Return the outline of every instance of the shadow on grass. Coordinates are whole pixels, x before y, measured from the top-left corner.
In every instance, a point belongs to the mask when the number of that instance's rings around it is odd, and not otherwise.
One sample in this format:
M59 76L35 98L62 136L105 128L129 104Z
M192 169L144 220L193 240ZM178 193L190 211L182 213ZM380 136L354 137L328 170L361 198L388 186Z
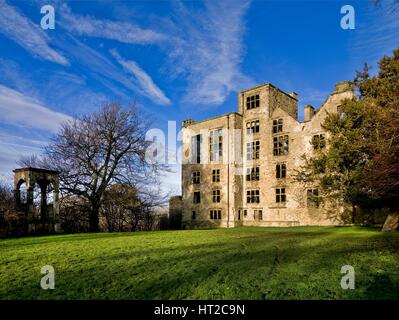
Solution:
M154 240L158 246L153 248L128 246L123 252L108 251L105 249L92 257L84 256L83 262L73 265L74 261L71 257L71 265L57 273L57 290L49 292L39 289L37 284L25 283L8 291L7 296L16 298L75 299L321 299L398 299L398 277L393 274L377 274L373 271L360 275L356 290L344 293L340 286L340 269L342 265L355 262L357 268L367 269L373 261L369 256L378 257L378 251L382 254L392 254L399 249L398 237L377 234L364 237L351 232L339 234L329 231L320 231L280 230L280 232L269 232L250 229L243 229L234 233L230 232L219 235L214 231L194 231L188 234L193 236L189 245L182 244L177 246L175 234L168 235L175 241L171 244L165 240L159 248L160 238L157 233ZM92 235L82 235L81 240L89 239ZM397 265L399 258L397 254L393 258ZM113 234L107 234L106 239L112 238ZM133 234L117 234L122 237ZM152 240L146 239L146 245ZM65 259L69 259L67 251Z

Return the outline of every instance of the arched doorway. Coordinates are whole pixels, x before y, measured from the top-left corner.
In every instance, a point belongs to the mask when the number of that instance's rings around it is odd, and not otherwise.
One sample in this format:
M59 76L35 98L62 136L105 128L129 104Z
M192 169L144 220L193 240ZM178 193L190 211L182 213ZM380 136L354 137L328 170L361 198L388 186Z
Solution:
M27 212L28 193L28 189L25 180L22 179L18 181L18 182L14 192L15 196L16 203L16 207L17 211Z

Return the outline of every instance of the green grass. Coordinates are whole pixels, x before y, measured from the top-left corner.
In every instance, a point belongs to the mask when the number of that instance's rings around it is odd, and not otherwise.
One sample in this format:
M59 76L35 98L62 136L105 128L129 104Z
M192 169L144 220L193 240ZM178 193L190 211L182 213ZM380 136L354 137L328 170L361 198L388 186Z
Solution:
M399 233L383 233L374 230L354 227L316 227L266 228L247 227L243 228L204 230L87 234L48 236L0 240L0 299L399 299ZM340 288L341 268L344 264L354 266L356 274L356 289L344 290ZM55 290L40 289L40 270L43 265L52 265L55 269Z

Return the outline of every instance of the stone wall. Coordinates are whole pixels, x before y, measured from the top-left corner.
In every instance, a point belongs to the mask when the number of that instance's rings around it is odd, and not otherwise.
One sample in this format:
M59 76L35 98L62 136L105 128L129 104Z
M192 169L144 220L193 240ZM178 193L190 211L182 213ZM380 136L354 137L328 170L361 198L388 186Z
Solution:
M319 207L307 206L307 188L298 184L294 179L296 171L303 163L303 154L310 155L314 152L312 142L314 134L323 134L328 138L321 125L328 113L335 112L344 99L353 98L354 94L345 83L340 83L317 111L309 113L307 121L300 122L297 118L298 110L296 93L286 93L270 84L261 85L238 93L238 113L232 113L197 122L191 120L184 123L183 132L182 197L182 223L185 228L233 227L243 225L272 226L319 225L339 225L351 222L351 210L341 204L325 203ZM220 161L210 161L209 150L209 132L215 129L223 129L223 155ZM202 134L201 163L191 163L191 137L197 134ZM273 138L280 135L288 136L288 154L273 155ZM256 141L260 143L260 159L246 160L247 144ZM246 181L246 169L258 166L260 175L259 181ZM247 203L246 190L260 190L260 203ZM246 110L246 98L258 94L260 99L259 107ZM287 169L285 178L276 179L276 164L285 162ZM259 133L247 134L246 123L258 120L260 128ZM283 203L276 203L276 188L285 188L287 201ZM283 130L277 134L272 133L273 121L279 119L283 120ZM219 209L223 213L220 220L210 220L210 210ZM195 170L201 173L201 184L192 184L192 174ZM218 204L212 201L212 190L221 190L221 200ZM212 182L212 172L216 169L220 170L220 182ZM193 203L193 193L201 192L201 203ZM262 219L255 215L262 209Z
M181 196L175 196L170 198L169 203L169 229L179 229L181 228L182 218L182 205L183 205Z

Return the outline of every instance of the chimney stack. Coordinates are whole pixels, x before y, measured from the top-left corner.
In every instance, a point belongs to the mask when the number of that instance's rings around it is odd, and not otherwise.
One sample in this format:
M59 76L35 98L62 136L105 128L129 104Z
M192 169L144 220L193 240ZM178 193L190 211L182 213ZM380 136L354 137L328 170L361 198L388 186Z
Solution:
M184 120L182 123L182 127L185 128L193 124L193 120L190 118L191 119Z
M304 121L310 121L314 115L315 114L315 110L313 106L309 105L305 105L304 110Z
M298 94L296 92L292 92L288 94L296 100L298 100Z

